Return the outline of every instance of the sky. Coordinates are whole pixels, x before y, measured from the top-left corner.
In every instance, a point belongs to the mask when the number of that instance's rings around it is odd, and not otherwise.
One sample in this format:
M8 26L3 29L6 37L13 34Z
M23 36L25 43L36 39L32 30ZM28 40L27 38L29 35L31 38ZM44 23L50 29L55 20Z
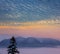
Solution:
M25 37L30 37L45 38L53 38L60 39L60 0L0 0L0 38L1 40L5 38L9 38L13 36L18 37L20 36Z

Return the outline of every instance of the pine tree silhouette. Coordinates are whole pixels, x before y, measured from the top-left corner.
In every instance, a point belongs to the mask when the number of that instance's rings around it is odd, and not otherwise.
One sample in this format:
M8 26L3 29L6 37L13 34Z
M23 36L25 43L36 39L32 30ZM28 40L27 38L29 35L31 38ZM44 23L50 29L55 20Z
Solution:
M14 54L18 53L19 54L19 50L18 52L16 45L16 41L14 37L13 36L10 40L10 45L8 47L8 54Z

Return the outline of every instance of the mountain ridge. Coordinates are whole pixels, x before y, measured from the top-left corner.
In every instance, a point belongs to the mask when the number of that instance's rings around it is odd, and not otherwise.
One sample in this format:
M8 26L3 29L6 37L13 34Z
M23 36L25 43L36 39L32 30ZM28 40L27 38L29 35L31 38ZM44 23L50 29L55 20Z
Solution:
M22 37L16 37L15 40L16 38L17 47L20 47L18 48L23 47L55 47L60 46L60 41L55 39L49 38L38 38L30 37L26 38ZM9 43L10 45L10 40L9 39L5 39L1 41L0 42L0 48L4 48L8 47Z

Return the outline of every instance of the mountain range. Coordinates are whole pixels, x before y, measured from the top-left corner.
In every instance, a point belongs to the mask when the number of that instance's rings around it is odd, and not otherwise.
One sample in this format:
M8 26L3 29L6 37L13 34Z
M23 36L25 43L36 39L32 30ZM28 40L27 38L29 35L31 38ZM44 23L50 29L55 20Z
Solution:
M60 41L55 39L47 38L37 38L29 37L27 38L19 37L14 38L16 39L17 47L21 48L22 47L55 47L60 46ZM5 39L1 41L0 42L0 48L4 48L8 47L10 43L10 39Z

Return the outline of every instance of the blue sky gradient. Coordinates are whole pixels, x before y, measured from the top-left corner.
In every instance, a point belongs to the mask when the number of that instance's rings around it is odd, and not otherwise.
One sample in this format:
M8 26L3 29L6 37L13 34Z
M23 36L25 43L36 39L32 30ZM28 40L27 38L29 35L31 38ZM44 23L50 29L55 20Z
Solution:
M13 22L11 21L16 22L21 22L34 21L43 20L51 19L55 20L53 19L58 19L59 21L60 17L60 0L0 0L0 22Z

